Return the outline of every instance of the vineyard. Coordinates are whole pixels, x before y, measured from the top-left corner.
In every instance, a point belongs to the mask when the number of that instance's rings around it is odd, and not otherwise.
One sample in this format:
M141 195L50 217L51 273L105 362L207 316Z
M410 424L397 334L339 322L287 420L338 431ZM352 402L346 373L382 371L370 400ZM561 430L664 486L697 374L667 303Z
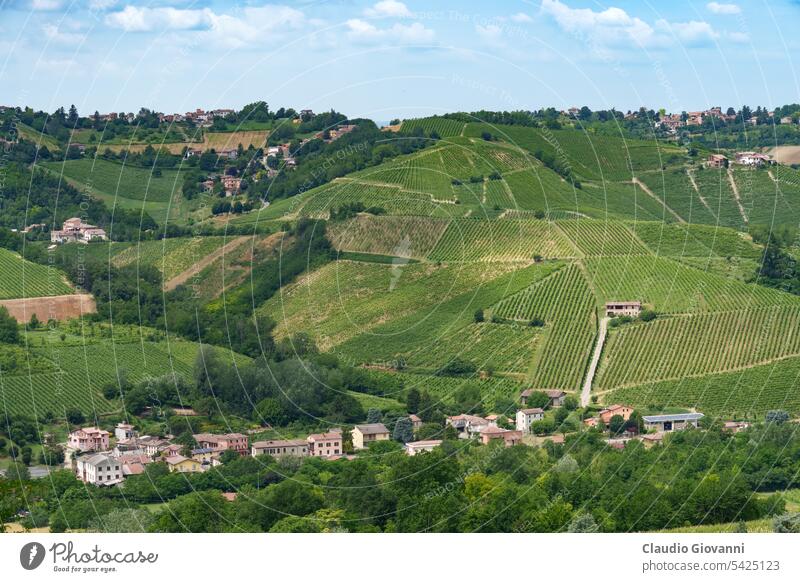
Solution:
M675 406L693 408L703 411L707 415L723 419L737 418L762 419L766 411L780 409L796 414L800 412L800 393L797 389L797 383L800 378L800 358L795 357L789 359L732 372L658 382L616 389L602 394L603 403L624 402L634 406L647 406L660 407Z
M314 335L320 347L327 349L360 334L378 343L383 339L375 328L409 316L413 317L413 322L407 325L415 326L440 310L441 304L503 273L495 267L477 268L473 266L466 268L460 265L400 264L392 265L346 261L336 261L306 275L266 302L259 311L272 317L278 324L275 331L276 337L282 337L298 330L304 330Z
M170 238L157 241L143 241L133 246L126 248L113 256L112 263L116 266L123 266L133 264L143 267L150 266L155 268L161 272L165 281L185 271L202 259L233 239L219 236L209 237L177 238Z
M800 298L764 287L744 283L718 275L702 271L667 258L634 256L615 258L590 258L585 261L586 267L601 304L607 301L639 300L659 312L666 313L695 313L725 311L737 311L777 305L798 305Z
M166 342L148 342L116 343L109 341L77 345L37 347L31 349L32 355L49 360L48 365L28 375L27 371L17 376L4 376L0 386L5 407L13 414L24 414L34 416L50 411L57 417L63 418L67 409L78 408L88 415L103 414L112 411L116 405L103 398L101 391L105 385L117 381L117 372L124 373L129 380L135 382L147 376L157 376L174 373L191 381L198 346L194 343L177 340Z
M429 256L429 260L451 262L531 261L537 256L549 258L566 258L575 254L569 243L553 225L543 220L497 220L463 219L452 221Z
M460 135L466 123L445 118L433 116L435 117L422 118L403 120L401 130L405 133L411 133L418 129L422 130L425 136L429 136L434 132L443 138L453 137Z
M578 266L570 265L547 278L500 302L492 310L492 315L522 322L538 319L544 322L545 335L543 345L536 355L532 382L535 387L574 390L578 388L596 333L595 300Z
M447 227L448 221L415 217L381 216L361 215L348 221L328 223L327 233L336 250L388 255L413 258L424 258L429 254Z
M421 392L426 391L437 401L445 403L452 403L455 394L466 384L473 384L479 386L483 397L484 406L492 407L497 397L510 398L516 398L522 389L521 384L511 379L497 376L482 378L468 377L464 378L440 376L405 372L401 373L386 372L370 369L369 374L384 378L388 376L401 382L405 389L415 388Z
M662 380L704 375L757 365L778 359L800 354L800 307L777 307L743 311L667 318L649 323L625 327L611 332L607 345L607 356L596 383L600 389Z
M585 256L599 256L620 255L625 256L650 254L648 250L640 240L623 224L618 222L578 219L556 221L557 225Z
M729 229L705 225L647 222L638 222L629 224L639 239L658 255L677 257L708 257L712 256L760 259L764 248L755 244L745 235Z
M64 273L51 266L42 265L25 260L22 256L12 251L0 248L0 271L2 275L0 279L0 299L10 299L32 297L44 297L58 295L70 294L75 292L66 282Z

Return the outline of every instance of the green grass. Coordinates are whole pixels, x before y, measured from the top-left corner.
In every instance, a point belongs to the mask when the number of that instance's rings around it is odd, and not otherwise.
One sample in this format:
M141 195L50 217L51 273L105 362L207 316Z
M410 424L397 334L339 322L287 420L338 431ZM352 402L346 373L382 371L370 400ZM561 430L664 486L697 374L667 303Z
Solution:
M461 134L462 130L466 124L462 122L434 116L435 117L422 118L403 120L401 129L405 133L410 133L416 129L421 128L427 138L434 131L442 138L457 136Z
M75 291L67 284L64 272L53 267L27 261L20 255L12 251L0 248L0 299L11 299L31 297L41 297L70 294Z
M630 229L620 222L589 220L576 218L574 219L556 221L557 225L581 252L584 256L635 255L648 255L649 251Z

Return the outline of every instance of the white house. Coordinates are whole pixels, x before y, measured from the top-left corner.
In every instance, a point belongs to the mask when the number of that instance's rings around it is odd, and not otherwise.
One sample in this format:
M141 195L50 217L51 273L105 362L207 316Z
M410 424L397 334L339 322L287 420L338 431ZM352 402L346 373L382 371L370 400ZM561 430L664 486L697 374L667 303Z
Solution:
M116 440L125 440L130 439L136 436L136 432L134 429L133 425L121 422L116 425L114 432Z
M123 480L122 464L120 459L101 453L91 455L78 457L76 463L76 475L78 479L84 482L100 486L115 485L119 483Z
M531 432L531 426L533 422L539 421L544 418L544 411L540 408L527 408L516 411L516 429L525 433Z

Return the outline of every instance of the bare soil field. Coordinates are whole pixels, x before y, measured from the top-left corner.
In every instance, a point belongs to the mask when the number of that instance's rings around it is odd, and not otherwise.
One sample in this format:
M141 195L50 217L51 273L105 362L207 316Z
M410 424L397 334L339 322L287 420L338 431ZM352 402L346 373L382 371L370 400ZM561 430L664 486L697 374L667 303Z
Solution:
M785 164L800 164L800 146L790 145L776 146L767 152L767 153L773 157L777 162Z
M0 300L0 306L6 307L10 315L20 323L28 322L34 313L42 323L52 319L60 321L79 317L84 314L95 313L97 310L94 298L88 294L71 294L58 296L31 298Z
M107 148L113 151L119 151L125 149L132 152L139 152L144 150L148 145L152 145L155 149L163 148L174 154L180 154L184 147L199 149L206 151L213 149L217 151L225 149L236 149L240 143L246 149L251 145L256 148L264 146L269 132L265 130L250 130L248 131L226 132L212 133L208 132L204 133L203 142L188 142L166 143L160 146L156 144L142 144L118 145L99 146L101 151Z

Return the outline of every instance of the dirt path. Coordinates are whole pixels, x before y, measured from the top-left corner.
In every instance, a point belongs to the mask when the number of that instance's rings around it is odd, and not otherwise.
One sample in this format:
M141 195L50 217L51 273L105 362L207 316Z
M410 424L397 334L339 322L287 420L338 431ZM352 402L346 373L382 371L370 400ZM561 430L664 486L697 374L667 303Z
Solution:
M735 181L732 170L728 167L727 173L728 179L736 202L740 213L746 226L750 222L747 216L744 208L741 202L741 198L739 192L738 187Z
M632 183L639 187L648 195L663 206L663 208L675 217L678 222L683 223L687 222L676 212L670 207L666 203L666 202L657 196L642 182L637 178L633 178Z
M696 182L693 172L687 168L686 172L691 184L693 188L697 194L700 201L707 209L711 213L714 218L718 220L717 216L700 192L699 188Z
M600 320L597 340L590 365L584 382L581 394L581 406L584 407L588 405L591 399L591 390L593 379L595 375L606 339L609 319L608 317L604 317Z
M172 278L164 284L164 291L170 291L184 283L197 274L221 256L232 251L253 237L247 236L239 236L224 245L195 263L188 269Z

